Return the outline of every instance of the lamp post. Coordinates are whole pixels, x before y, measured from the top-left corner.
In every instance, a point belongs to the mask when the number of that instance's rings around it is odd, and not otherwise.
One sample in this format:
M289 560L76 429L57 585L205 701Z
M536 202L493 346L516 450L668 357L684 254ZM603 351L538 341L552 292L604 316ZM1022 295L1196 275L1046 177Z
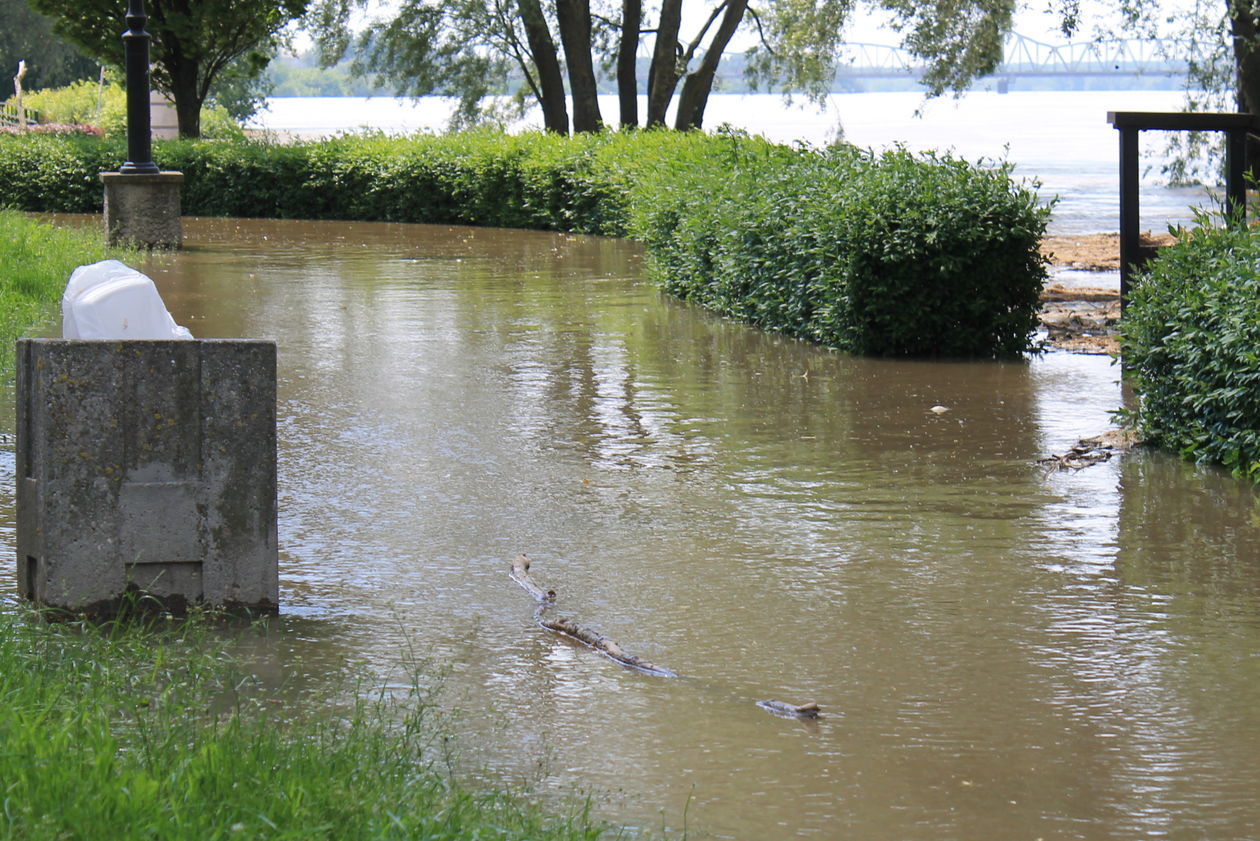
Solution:
M145 13L143 0L130 0L126 17L128 29L123 35L126 79L127 111L128 159L118 170L124 174L155 174L159 172L158 166L152 161L151 122L149 106L150 77L149 73L150 35L144 30L149 17Z

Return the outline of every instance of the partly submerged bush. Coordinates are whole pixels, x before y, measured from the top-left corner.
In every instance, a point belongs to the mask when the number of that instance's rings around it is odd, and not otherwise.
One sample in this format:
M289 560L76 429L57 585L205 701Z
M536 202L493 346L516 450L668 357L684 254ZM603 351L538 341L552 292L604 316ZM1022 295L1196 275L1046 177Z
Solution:
M946 156L917 156L901 150L875 155L844 146L827 150L793 149L735 133L624 132L572 137L480 131L450 135L344 137L298 144L182 141L156 144L154 158L162 167L184 172L184 213L191 215L363 220L519 227L636 237L646 244L656 277L669 291L737 319L856 353L933 356L1008 356L1028 350L1045 268L1037 247L1047 216L1032 189L1012 181L1008 166L979 166ZM99 170L117 168L124 151L108 141L0 138L0 181L10 186L0 200L21 209L84 212L100 208Z
M1149 443L1171 449L1196 462L1222 464L1238 475L1260 483L1260 236L1243 226L1216 227L1203 217L1195 229L1178 233L1178 242L1162 251L1131 291L1123 324L1122 355L1140 401L1129 419Z
M727 315L844 350L866 354L929 356L1005 356L1028 351L1046 266L1038 250L1048 211L1038 207L1035 193L1011 182L1008 167L981 168L950 157L916 156L902 150L876 155L845 147L785 155L781 149L751 154L742 146L727 168L700 169L662 186L663 196L643 196L636 203L640 232L656 262L660 281L669 291Z

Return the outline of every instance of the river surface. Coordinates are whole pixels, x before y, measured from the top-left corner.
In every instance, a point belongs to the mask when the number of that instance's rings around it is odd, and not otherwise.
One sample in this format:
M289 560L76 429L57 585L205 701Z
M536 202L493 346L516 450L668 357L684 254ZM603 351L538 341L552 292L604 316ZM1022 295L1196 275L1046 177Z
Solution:
M444 672L439 691L464 766L535 786L539 798L560 797L577 786L594 791L599 815L632 827L687 829L689 839L910 841L1257 839L1260 828L1260 494L1223 473L1140 452L1073 474L1046 475L1034 460L1103 430L1124 397L1109 359L1053 353L1025 363L859 360L725 322L659 294L643 280L639 248L624 241L533 232L379 224L187 220L188 249L148 266L177 319L200 336L275 338L279 347L281 615L259 665L292 682L325 680L348 662L399 684L414 661ZM534 625L532 599L507 577L511 557L528 552L539 584L559 591L559 609L681 677L639 675ZM0 540L13 554L12 453L0 448ZM821 703L824 716L813 724L773 717L753 704L764 698ZM13 592L13 569L0 565L0 589Z

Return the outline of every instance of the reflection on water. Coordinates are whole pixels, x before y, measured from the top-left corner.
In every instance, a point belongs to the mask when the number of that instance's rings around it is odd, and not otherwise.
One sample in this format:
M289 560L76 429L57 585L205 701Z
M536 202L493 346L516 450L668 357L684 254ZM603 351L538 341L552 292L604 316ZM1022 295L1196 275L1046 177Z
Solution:
M1033 460L1105 428L1122 395L1108 359L1054 355L1022 364L862 361L736 326L660 296L642 281L638 249L618 241L527 232L415 226L204 220L189 224L190 248L149 267L177 318L200 335L274 337L280 348L282 622L262 658L274 671L311 679L347 659L388 672L417 657L448 668L444 686L467 762L520 778L539 773L558 791L577 784L608 792L605 813L621 823L679 827L686 808L691 838L1047 839L1253 838L1260 834L1260 704L1260 515L1255 491L1219 474L1143 453L1074 474L1045 475ZM506 577L510 557L528 551L539 583L559 590L562 609L683 678L642 677L534 627L531 599ZM822 703L825 716L813 725L770 717L751 701L769 697ZM12 453L0 451L0 538L12 546Z

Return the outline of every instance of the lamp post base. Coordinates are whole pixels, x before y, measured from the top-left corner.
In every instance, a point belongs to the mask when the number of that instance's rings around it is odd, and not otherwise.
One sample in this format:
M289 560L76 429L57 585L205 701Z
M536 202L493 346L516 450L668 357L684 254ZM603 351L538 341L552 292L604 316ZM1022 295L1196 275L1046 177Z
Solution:
M100 176L105 189L104 216L107 241L112 245L129 245L153 249L177 249L182 246L181 209L181 188L184 176L181 172L130 173L103 172Z

